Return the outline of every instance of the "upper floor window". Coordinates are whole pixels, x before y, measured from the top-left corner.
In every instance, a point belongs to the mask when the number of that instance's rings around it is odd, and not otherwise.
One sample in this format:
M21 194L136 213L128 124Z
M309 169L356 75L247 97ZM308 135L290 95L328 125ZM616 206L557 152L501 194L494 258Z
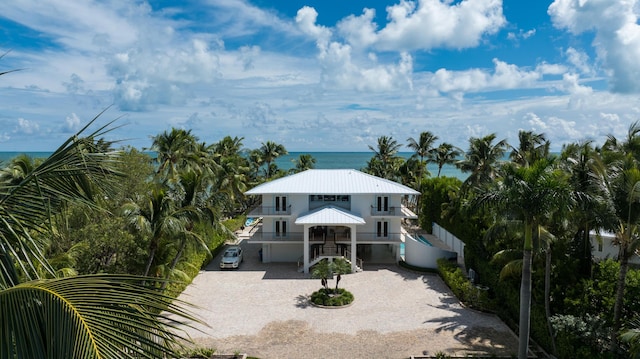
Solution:
M275 196L275 212L286 212L287 210L287 197L285 196Z
M274 224L275 228L275 236L278 237L286 237L287 233L287 221L285 220L276 220Z
M377 196L376 201L376 210L379 212L385 212L389 211L389 197L387 196Z
M332 205L349 210L351 209L350 200L351 199L349 195L323 194L318 194L316 195L309 195L309 209L311 210L322 207L326 205Z

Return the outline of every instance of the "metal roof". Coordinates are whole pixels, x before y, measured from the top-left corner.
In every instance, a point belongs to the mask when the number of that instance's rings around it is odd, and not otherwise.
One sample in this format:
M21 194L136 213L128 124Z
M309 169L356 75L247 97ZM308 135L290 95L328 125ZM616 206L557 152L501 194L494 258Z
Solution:
M402 194L417 195L421 193L406 186L393 181L370 175L354 169L311 169L302 172L261 184L244 193L249 195L272 194Z
M344 209L332 206L325 206L301 215L301 216L296 219L295 224L299 225L310 224L338 225L355 224L357 225L366 223L363 218Z

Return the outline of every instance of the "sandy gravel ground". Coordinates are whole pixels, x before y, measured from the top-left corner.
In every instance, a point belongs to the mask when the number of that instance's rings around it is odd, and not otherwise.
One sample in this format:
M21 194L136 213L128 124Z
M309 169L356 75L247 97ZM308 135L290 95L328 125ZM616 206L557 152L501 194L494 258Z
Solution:
M262 358L407 358L412 355L432 355L438 352L461 356L482 353L500 356L508 356L517 352L517 339L511 330L495 316L468 309L461 305L437 275L412 272L396 265L365 265L365 271L344 276L339 285L354 293L355 301L350 307L337 309L323 309L308 305L307 297L320 287L320 282L296 271L295 264L282 263L261 264L258 260L257 247L244 244L246 259L239 271L221 271L217 269L218 258L214 259L207 270L201 272L179 298L199 306L195 314L210 326L186 330L199 345L216 348L219 353L239 352Z

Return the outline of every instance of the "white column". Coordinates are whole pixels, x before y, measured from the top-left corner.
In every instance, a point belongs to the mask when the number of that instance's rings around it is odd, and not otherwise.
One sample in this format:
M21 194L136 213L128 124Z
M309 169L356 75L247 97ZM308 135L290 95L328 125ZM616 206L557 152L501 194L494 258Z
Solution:
M309 249L309 225L305 224L303 229L304 233L304 243L303 248L304 252L303 256L304 258L303 263L304 273L309 273L309 264L310 260L309 255L310 250Z
M357 250L356 237L356 226L354 225L350 225L349 228L350 228L351 238L351 254L352 272L355 272L356 268L356 264L357 258L356 254Z

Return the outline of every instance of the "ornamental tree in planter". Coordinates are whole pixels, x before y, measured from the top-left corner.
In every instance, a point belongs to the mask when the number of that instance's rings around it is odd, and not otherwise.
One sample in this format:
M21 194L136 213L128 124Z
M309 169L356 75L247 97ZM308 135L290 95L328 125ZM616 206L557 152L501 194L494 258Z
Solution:
M325 259L316 264L313 268L312 273L312 278L320 278L323 288L315 292L311 296L311 300L314 304L328 306L340 306L350 304L354 299L351 293L344 289L340 289L338 286L341 279L341 275L351 273L351 265L344 258L338 258L331 261ZM334 289L329 288L327 280L335 274L336 276L336 284Z

